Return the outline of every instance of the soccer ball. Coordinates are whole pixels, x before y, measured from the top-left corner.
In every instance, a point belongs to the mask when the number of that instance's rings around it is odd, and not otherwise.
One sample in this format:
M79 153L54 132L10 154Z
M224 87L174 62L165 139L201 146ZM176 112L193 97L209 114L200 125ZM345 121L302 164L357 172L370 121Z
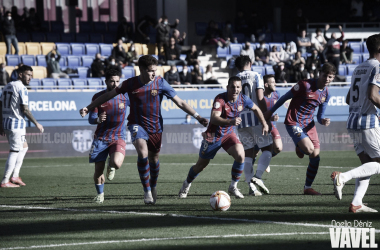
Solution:
M216 211L226 211L230 208L231 202L230 196L225 192L223 191L217 191L213 193L210 198L210 204L213 210Z

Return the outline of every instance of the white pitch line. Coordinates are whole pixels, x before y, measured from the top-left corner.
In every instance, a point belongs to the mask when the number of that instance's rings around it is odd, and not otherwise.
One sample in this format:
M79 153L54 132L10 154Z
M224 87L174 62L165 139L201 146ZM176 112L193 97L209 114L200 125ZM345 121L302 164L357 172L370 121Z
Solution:
M310 227L331 228L340 228L337 226L308 223L280 222L276 221L252 220L248 219L226 218L220 217L193 216L188 215L174 214L152 213L144 212L122 211L107 210L89 209L77 209L65 208L43 207L20 206L4 205L0 205L0 208L12 208L25 209L48 210L70 211L73 212L95 212L117 214L128 214L141 215L162 216L166 216L178 218L202 219L212 220L227 221L235 221L251 223L275 224L281 225L300 226ZM376 233L380 233L380 230L375 230Z
M85 242L73 243L60 244L42 245L31 246L25 247L21 247L1 248L0 250L6 250L27 249L39 248L62 247L73 246L88 245L101 244L124 243L142 242L157 241L177 240L181 240L202 239L225 238L248 237L257 237L280 236L303 235L326 235L330 232L314 232L306 233L300 232L298 233L283 233L261 234L250 234L220 235L198 236L179 237L165 238L146 238L130 240L106 241Z

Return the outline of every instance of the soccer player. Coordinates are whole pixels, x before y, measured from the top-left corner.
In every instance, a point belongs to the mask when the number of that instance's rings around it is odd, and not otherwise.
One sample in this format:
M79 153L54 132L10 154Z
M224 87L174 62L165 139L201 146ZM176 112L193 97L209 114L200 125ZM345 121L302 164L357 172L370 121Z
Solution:
M96 99L88 106L80 110L82 118L90 111L109 100L118 95L128 93L130 101L130 113L128 117L128 128L131 133L132 142L136 149L138 156L137 165L140 176L140 179L144 189L144 204L155 204L157 197L157 190L156 185L160 169L159 156L163 125L163 120L161 114L161 102L164 95L175 103L180 108L187 113L193 116L202 125L207 126L208 120L202 117L190 106L187 103L177 96L176 91L160 76L156 76L158 61L152 56L147 55L139 58L138 64L141 73L140 76L132 77L125 81L116 88L102 95Z
M28 91L26 87L29 83L32 77L32 73L33 69L30 66L24 65L17 69L18 75L18 80L8 83L3 89L0 101L0 128L0 135L6 135L10 146L10 150L6 164L4 176L1 182L1 188L10 188L24 186L26 185L19 176L20 170L26 153L28 149L28 145L25 138L26 132L26 122L23 117L26 116L43 134L44 128L33 116L28 107Z
M269 194L269 191L262 180L262 175L269 165L272 155L272 138L270 134L262 135L262 125L259 120L252 110L247 109L240 113L241 122L238 126L238 134L241 142L242 142L245 152L244 168L246 176L246 181L250 179L249 188L249 194L255 196L262 196L261 192ZM267 109L264 97L264 85L260 74L251 71L252 62L248 56L239 56L234 63L240 72L237 77L241 78L242 84L242 94L248 96L260 109L263 114ZM255 144L263 152L259 159L256 172L253 176L253 160L255 157L254 150ZM260 190L257 190L256 184Z
M338 200L342 199L342 190L345 183L352 179L356 179L355 191L354 196L349 208L349 212L357 213L358 212L378 212L374 209L370 208L363 204L362 200L368 188L371 175L380 174L380 147L379 143L380 139L380 130L376 107L380 109L380 97L379 93L380 87L380 34L369 36L366 42L370 57L369 59L358 66L354 71L350 89L347 95L346 101L349 106L349 116L347 122L347 128L350 135L354 142L355 151L363 165L344 173L337 172L333 172L331 176L334 182L334 192Z
M324 117L324 113L329 101L329 97L327 85L334 79L336 73L336 69L334 65L330 63L325 63L321 70L320 77L316 79L301 80L288 91L285 95L281 97L273 107L264 114L265 117L269 119L275 111L287 101L292 98L287 113L284 123L288 132L296 146L296 153L299 158L303 158L304 154L309 155L309 163L306 174L306 179L304 187L304 195L322 195L311 187L316 175L318 170L320 159L319 155L320 151L320 146L317 132L314 121L314 113L316 108L318 107L317 121L321 124L327 127L330 123L330 119Z
M114 177L116 169L120 168L123 162L125 154L126 138L125 119L127 106L129 106L129 99L127 94L120 94L93 109L89 114L88 120L90 124L97 124L97 128L95 132L94 140L90 151L89 160L90 163L95 163L95 167L94 180L97 193L98 193L94 200L95 202L100 204L104 202L104 187L105 179L103 174L107 157L108 155L109 157L107 168L107 179L111 181ZM120 80L120 72L116 70L112 69L105 73L107 89L97 93L92 97L92 102L104 94L113 90L119 86Z
M227 91L216 96L211 113L210 123L204 135L204 139L201 146L197 163L190 168L187 178L184 182L182 187L179 192L179 198L186 198L192 182L204 168L206 168L210 161L221 147L235 159L231 169L232 180L228 190L229 193L237 198L244 198L243 194L238 190L237 185L244 167L244 149L235 132L235 126L239 125L243 120L238 116L245 108L253 111L262 123L262 134L267 134L269 130L268 126L264 119L263 115L258 106L253 103L251 99L241 93L242 86L242 82L239 77L235 76L230 78L228 82Z

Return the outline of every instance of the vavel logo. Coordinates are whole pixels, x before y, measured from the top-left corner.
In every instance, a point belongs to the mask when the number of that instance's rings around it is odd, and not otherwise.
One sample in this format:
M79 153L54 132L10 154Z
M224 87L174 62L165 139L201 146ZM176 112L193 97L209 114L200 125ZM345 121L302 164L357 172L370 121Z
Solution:
M193 131L193 136L192 138L193 144L198 150L201 146L203 138L202 133L206 131L208 129L206 128L194 128Z
M343 222L338 222L332 219L332 225L338 228L329 228L330 233L331 247L334 248L378 248L378 244L376 243L375 238L376 229L371 227L372 222L367 221L365 222L355 220L354 223L348 222L346 220Z

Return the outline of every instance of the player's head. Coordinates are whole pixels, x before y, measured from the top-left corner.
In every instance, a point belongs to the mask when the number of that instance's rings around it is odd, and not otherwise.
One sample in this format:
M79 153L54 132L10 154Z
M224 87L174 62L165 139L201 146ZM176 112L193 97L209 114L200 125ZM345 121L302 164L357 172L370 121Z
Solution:
M334 80L335 76L337 71L335 66L331 63L325 63L322 67L318 81L318 84L320 88L323 84L323 86L327 86L328 84Z
M157 69L158 62L156 58L152 56L148 55L144 55L139 58L138 63L142 79L145 82L154 80L156 71Z
M29 85L30 80L32 79L33 73L32 74L33 70L32 67L31 67L27 65L23 65L17 69L18 76L18 80L21 80L24 85Z
M235 67L240 71L246 70L250 70L252 65L251 60L248 55L244 55L237 57L237 59L235 61Z
M237 97L241 91L242 86L241 85L241 80L239 77L235 76L234 76L230 78L229 78L227 87L227 91L228 99L231 100L231 99L236 100Z
M276 92L276 87L275 76L271 74L267 75L266 74L263 78L265 88L265 92L266 91L270 93L274 92L275 90Z
M119 86L120 82L120 78L121 74L120 71L119 71L115 69L110 69L106 71L105 76L106 79L105 80L107 86L107 90L110 91L114 89Z
M370 57L372 57L376 54L380 54L380 34L376 34L367 38L366 43L368 51L369 51Z

